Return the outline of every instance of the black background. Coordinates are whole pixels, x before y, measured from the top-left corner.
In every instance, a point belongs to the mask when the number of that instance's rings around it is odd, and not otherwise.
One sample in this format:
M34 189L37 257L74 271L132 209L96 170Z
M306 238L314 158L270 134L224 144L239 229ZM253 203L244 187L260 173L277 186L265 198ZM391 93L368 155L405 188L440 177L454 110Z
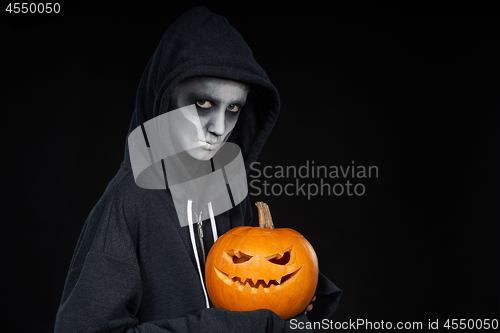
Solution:
M280 93L282 104L280 117L260 157L261 166L303 166L307 161L326 166L373 165L379 168L378 178L350 180L363 183L367 190L363 196L272 196L252 196L252 201L262 200L269 204L276 227L291 227L302 233L315 247L322 272L345 291L333 321L363 318L373 321L423 321L452 318L499 318L499 159L500 57L499 10L493 7L362 2L334 3L324 7L305 4L273 7L247 1L228 6L200 3L229 20L243 36ZM141 74L166 28L187 9L199 4L184 2L180 4L142 4L138 2L104 7L96 2L61 6L61 14L1 14L1 65L2 167L1 298L2 332L51 332L71 257L83 223L122 161L126 135ZM271 183L285 184L296 179L266 179ZM319 179L300 179L305 183L319 183Z

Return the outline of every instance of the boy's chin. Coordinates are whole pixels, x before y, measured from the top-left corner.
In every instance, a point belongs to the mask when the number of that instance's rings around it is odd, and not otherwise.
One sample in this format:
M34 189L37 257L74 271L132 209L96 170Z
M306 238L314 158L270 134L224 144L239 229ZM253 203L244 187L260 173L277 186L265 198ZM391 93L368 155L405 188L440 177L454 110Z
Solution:
M205 149L201 147L194 149L188 151L188 154L193 158L197 160L203 161L207 161L214 157L218 150L219 149L209 150Z

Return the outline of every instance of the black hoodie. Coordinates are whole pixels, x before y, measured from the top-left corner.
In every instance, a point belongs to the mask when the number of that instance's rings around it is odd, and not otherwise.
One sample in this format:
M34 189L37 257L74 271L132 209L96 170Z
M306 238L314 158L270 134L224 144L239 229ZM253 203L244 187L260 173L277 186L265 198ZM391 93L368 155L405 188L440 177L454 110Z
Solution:
M74 252L55 323L55 332L218 332L283 332L290 329L290 320L285 321L270 310L235 312L208 307L188 228L180 225L170 189L146 189L137 185L132 169L128 147L126 143L125 156L120 168L87 218ZM241 36L225 19L201 6L188 11L167 29L145 70L139 86L129 134L142 124L168 111L170 97L175 86L184 79L195 76L209 76L249 83L252 89L229 140L240 147L246 171L250 172L250 164L256 160L279 114L279 94L263 70L255 61L251 51ZM337 307L342 292L320 273L313 311L293 318L299 321L317 321L331 316ZM219 236L234 227L252 224L252 207L248 195L241 202L214 219ZM209 222L203 224L206 242L206 253L211 248L213 233Z

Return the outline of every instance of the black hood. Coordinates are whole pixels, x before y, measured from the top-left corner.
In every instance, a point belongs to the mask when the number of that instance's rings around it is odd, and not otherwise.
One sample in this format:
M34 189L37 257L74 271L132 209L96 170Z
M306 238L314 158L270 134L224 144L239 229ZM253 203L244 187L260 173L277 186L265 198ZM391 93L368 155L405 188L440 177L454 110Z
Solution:
M256 160L275 123L278 116L280 104L277 91L262 68L255 60L251 50L239 33L224 17L213 13L205 7L197 7L186 12L167 29L143 73L136 96L136 104L128 134L145 122L160 115L169 109L169 103L172 92L178 83L187 78L195 76L209 76L249 83L252 87L237 123L228 141L237 144L241 149L247 173L250 171L250 164ZM127 143L122 168L131 169L129 152Z

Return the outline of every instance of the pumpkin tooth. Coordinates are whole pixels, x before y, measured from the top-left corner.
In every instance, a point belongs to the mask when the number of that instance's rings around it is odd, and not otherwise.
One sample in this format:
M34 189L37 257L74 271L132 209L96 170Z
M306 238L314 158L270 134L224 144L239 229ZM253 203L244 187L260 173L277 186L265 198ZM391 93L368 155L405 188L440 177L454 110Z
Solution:
M245 285L240 282L237 284L237 289L241 291L243 291L245 287Z
M264 282L267 288L269 285L269 283L270 279L263 279Z

